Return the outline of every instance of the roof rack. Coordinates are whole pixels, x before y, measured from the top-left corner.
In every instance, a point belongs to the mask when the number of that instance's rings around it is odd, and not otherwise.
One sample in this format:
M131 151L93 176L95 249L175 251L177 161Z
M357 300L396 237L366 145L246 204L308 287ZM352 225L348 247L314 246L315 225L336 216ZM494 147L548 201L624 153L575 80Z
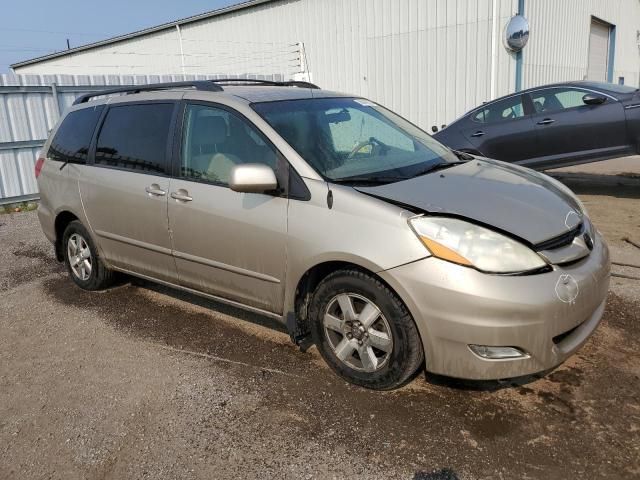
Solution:
M258 85L279 86L318 89L320 88L313 83L302 81L276 81L253 79L229 78L227 79L221 79L157 83L132 86L124 86L112 89L102 90L85 94L77 98L73 104L75 105L88 102L92 98L99 96L108 95L119 93L132 94L149 91L165 90L179 88L192 87L197 90L218 92L224 89L218 84Z
M320 87L312 83L304 81L278 81L254 79L232 78L220 79L208 80L211 82L218 84L239 84L248 86L253 85L279 86L292 87L316 89L319 89Z
M74 105L88 102L91 98L99 96L120 93L132 94L147 91L152 91L172 89L176 88L193 87L198 90L209 91L223 91L222 87L210 81L204 80L200 80L196 81L186 81L148 84L133 86L129 86L97 91L86 94L79 97L74 101Z

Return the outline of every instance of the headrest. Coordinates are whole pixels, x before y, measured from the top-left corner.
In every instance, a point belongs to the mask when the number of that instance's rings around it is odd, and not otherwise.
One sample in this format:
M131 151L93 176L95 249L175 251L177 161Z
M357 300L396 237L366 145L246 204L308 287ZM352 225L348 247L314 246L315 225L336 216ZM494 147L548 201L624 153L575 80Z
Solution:
M204 116L202 117L196 118L192 139L193 145L204 145L217 144L225 142L227 135L227 125L223 117L217 116Z

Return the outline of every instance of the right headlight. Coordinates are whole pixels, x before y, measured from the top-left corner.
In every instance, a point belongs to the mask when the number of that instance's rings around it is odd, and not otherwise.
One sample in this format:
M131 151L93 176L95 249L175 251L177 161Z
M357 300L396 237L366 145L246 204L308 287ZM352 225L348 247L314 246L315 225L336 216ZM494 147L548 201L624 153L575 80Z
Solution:
M469 266L488 273L517 273L537 270L547 265L545 261L536 253L525 245L506 236L483 227L478 226L459 219L443 217L420 216L411 218L409 222L414 231L431 254L438 258L462 265Z

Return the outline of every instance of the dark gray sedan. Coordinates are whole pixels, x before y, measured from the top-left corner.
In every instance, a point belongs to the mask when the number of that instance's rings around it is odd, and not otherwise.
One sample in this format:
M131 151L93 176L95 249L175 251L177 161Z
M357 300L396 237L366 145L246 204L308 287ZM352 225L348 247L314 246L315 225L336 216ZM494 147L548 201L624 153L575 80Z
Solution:
M437 140L453 149L539 169L551 168L589 162L638 153L640 144L640 94L637 88L615 84L578 81L534 88L503 97L477 107L434 135Z

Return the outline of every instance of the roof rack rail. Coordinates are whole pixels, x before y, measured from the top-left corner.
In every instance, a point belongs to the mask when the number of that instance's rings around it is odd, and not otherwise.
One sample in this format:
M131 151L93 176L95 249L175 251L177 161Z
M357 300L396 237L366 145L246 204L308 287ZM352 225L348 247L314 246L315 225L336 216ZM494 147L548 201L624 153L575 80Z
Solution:
M149 91L167 90L177 88L192 87L197 90L218 92L223 90L220 84L262 85L317 89L321 88L312 83L303 81L277 81L253 79L232 78L220 79L158 83L129 86L123 86L116 88L96 91L79 96L73 103L75 105L88 102L92 98L99 96L108 95L119 93L131 94Z
M148 84L122 87L97 91L86 94L79 97L74 101L74 105L88 102L91 98L99 96L121 93L131 94L148 91L166 90L176 88L193 87L197 90L212 91L223 91L222 87L208 80L199 80L197 81L186 81Z
M320 89L320 87L312 83L304 81L280 81L243 78L228 78L226 79L214 79L209 81L216 84L230 84L237 83L235 84L256 85L277 86L292 87L316 89Z

